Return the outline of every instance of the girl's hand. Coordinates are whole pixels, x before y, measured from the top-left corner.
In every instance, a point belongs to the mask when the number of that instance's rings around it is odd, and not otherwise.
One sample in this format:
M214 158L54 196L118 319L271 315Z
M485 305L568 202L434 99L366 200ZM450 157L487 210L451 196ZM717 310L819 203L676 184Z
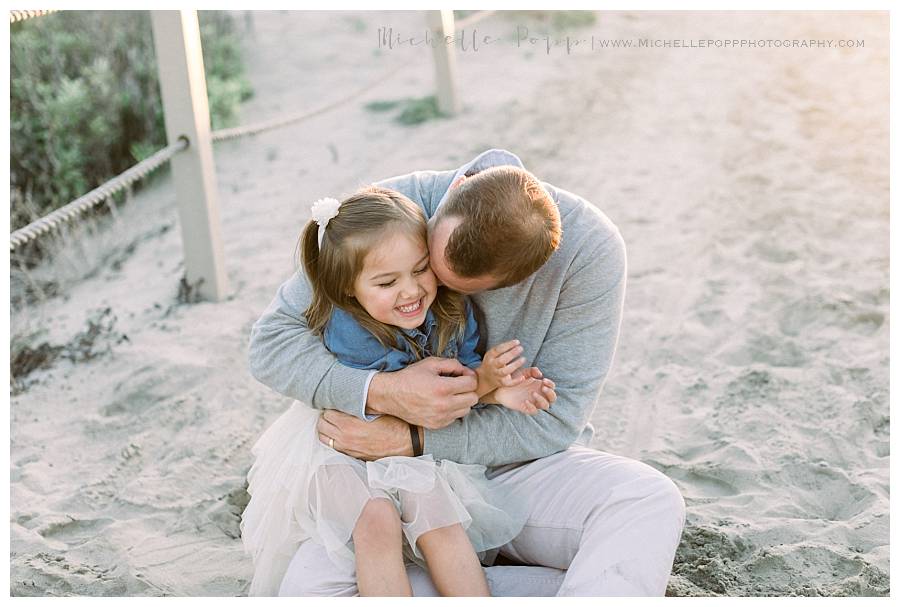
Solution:
M520 356L524 350L518 340L512 340L495 346L486 352L481 365L476 371L478 378L478 394L487 394L499 387L509 387L514 386L523 381L525 375L515 373L525 364L525 359Z
M503 386L495 390L490 400L510 409L516 410L529 415L535 415L538 411L548 409L556 399L555 386L554 382L548 378L539 379L523 376L515 386Z

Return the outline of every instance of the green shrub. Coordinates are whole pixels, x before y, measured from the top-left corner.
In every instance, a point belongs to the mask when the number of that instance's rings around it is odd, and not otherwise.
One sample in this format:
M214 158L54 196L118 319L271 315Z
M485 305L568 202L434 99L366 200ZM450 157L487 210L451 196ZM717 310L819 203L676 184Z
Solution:
M150 15L147 11L65 11L10 25L10 113L11 229L16 229L82 195L166 145L166 141ZM240 102L252 94L243 72L238 41L230 15L214 11L200 12L200 25L212 125L213 129L234 125Z
M535 20L541 24L547 25L558 34L571 30L597 24L597 11L565 10L528 10L526 11L503 11L502 15L508 19L521 20Z
M416 125L427 121L447 117L439 110L436 97L432 95L420 98L411 98L392 100L376 100L365 105L366 109L373 112L386 112L400 107L400 113L394 118L397 123L408 126Z
M401 113L397 116L396 121L401 124L406 125L414 125L446 116L439 110L436 97L432 95L420 98L413 98L405 100Z

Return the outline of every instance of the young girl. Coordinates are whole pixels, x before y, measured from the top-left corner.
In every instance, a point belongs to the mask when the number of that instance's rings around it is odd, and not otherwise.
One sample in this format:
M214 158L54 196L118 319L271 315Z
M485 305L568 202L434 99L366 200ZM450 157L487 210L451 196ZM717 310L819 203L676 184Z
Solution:
M411 596L404 560L426 565L438 591L445 596L486 596L490 594L477 555L499 547L516 537L524 522L510 496L499 496L485 477L485 467L433 460L431 456L386 458L366 463L341 453L320 442L315 426L320 412L297 402L262 435L252 451L258 456L248 475L251 498L240 525L245 548L253 555L255 571L249 594L274 594L299 543L307 539L320 543L334 563L356 573L360 595ZM482 362L475 349L479 336L471 305L459 294L438 286L429 265L424 214L418 206L398 192L370 186L340 203L332 198L317 202L301 239L303 265L314 295L305 315L309 328L318 333L343 365L379 371L395 371L429 355L458 359L476 372L480 401L497 403L529 414L537 412L531 394L554 383L524 376L520 348L515 340L490 349Z

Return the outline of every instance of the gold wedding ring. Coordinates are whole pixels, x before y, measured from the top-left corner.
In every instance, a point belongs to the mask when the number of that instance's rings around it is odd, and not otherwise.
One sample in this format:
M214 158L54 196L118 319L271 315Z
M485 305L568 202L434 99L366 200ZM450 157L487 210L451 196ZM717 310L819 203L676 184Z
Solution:
M334 449L334 438L330 438L329 441L329 447L332 449Z

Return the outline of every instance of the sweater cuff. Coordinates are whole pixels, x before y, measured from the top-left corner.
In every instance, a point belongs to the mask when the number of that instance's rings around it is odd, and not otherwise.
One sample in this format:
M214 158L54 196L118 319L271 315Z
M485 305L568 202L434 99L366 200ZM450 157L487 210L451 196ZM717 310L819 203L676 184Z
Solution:
M372 380L378 371L371 370L365 382L361 406L361 415L357 415L367 421L372 421L380 417L381 414L368 414L365 412L369 388Z
M465 437L462 429L455 427L461 422L457 421L449 426L436 430L423 428L424 438L423 453L430 453L436 461L444 459L460 463L467 463Z
M333 366L330 372L327 383L327 390L324 398L316 398L316 407L321 409L328 408L333 408L366 421L365 406L368 383L373 371L351 368L338 363Z

